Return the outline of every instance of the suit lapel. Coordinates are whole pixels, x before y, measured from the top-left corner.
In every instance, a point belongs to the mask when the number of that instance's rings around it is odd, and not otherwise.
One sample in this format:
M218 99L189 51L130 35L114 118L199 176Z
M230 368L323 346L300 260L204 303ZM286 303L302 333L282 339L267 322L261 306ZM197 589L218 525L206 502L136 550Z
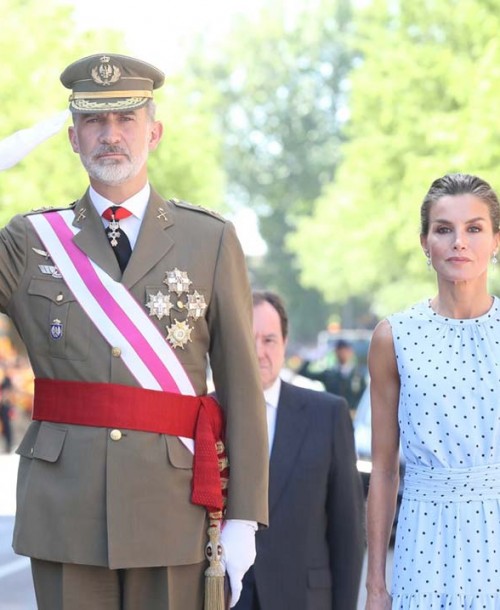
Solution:
M161 198L152 189L150 199L141 226L137 241L128 264L123 275L122 282L129 288L139 280L155 265L161 260L172 247L174 243L173 238L164 230L174 224L173 213L173 206Z
M270 460L269 510L272 511L286 485L288 478L293 472L294 466L309 425L309 419L306 415L305 404L299 400L293 386L282 381L279 399L275 435Z
M121 273L116 258L110 247L108 239L104 230L104 226L100 217L90 199L87 191L83 197L75 205L75 218L72 224L80 229L73 239L74 243L92 260L111 277L115 280L120 281Z

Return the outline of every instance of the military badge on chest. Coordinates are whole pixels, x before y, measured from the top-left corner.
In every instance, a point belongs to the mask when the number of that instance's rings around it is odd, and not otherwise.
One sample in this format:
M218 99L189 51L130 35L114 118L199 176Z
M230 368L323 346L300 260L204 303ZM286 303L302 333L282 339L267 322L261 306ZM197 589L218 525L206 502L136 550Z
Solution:
M166 286L167 294L160 290L155 293L147 291L145 305L149 310L149 315L161 320L167 317L169 322L165 327L167 332L166 339L174 349L179 348L183 349L192 340L191 334L197 321L204 316L207 306L204 296L192 287L192 282L187 273L176 268L166 272L166 276L163 282Z
M45 275L50 275L55 278L59 279L63 277L55 265L46 263L48 264L39 264L38 267L41 273ZM47 261L50 259L50 255L46 251L33 247L32 250L37 254L44 257Z
M58 340L62 338L63 334L63 326L61 320L57 319L54 319L51 324L50 329L50 335L53 340Z

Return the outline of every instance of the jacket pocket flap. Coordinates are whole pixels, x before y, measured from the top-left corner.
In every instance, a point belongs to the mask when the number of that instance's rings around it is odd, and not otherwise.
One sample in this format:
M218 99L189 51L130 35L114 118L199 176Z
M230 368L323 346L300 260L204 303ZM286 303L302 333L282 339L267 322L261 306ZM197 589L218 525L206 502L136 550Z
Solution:
M329 569L325 568L320 568L316 569L308 569L308 586L315 589L322 588L331 588L331 574Z
M75 299L73 295L61 279L45 278L32 278L28 288L28 294L45 297L56 304L61 305L65 303L75 301Z
M16 453L24 457L31 458L33 457L34 447L40 427L40 422L36 421L31 423L26 432L17 449L16 448Z
M43 422L38 430L38 434L34 440L32 435L27 434L20 445L17 452L24 457L33 458L51 462L56 462L61 453L67 431L66 429L60 428L53 424Z
M193 455L176 436L165 436L169 461L174 468L193 469Z

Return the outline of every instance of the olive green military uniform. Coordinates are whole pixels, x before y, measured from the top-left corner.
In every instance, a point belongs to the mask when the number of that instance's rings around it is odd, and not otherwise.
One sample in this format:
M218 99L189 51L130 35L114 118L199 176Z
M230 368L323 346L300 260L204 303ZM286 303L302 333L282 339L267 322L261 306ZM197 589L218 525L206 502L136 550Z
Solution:
M206 537L206 512L190 502L193 456L178 438L159 434L122 430L112 435L108 429L33 421L19 447L20 461L14 541L15 552L49 562L126 569L162 566L186 566L202 562ZM231 466L226 517L267 523L267 455L264 405L254 351L251 323L251 296L242 252L232 224L195 206L162 199L153 190L136 244L122 277L101 220L87 194L74 205L74 224L79 230L73 242L114 279L120 281L145 308L150 294L169 292L164 282L167 271L178 269L185 272L207 305L203 316L192 324L191 340L174 350L198 395L206 393L207 358L210 362L218 397L226 418L226 444ZM44 247L26 216L16 216L0 233L0 309L11 317L25 342L36 378L137 386L136 380L120 359L120 346L108 345L57 272L51 272L52 261L44 256ZM167 317L150 316L160 332L167 336L167 326L186 314L175 306ZM51 329L56 320L63 332L57 339ZM148 409L147 404L138 404L136 409Z

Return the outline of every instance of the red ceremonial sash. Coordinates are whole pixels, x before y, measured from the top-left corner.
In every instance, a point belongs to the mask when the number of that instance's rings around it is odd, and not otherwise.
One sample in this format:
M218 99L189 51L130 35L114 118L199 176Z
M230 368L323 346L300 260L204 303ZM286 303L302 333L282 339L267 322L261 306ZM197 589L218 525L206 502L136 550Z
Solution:
M105 383L92 383L36 378L35 383L35 395L32 419L57 423L108 428L119 428L179 436L194 439L196 449L193 460L192 503L206 507L209 512L222 511L224 506L223 479L227 477L227 463L222 442L224 431L222 410L214 398L207 396L189 396L129 386Z

